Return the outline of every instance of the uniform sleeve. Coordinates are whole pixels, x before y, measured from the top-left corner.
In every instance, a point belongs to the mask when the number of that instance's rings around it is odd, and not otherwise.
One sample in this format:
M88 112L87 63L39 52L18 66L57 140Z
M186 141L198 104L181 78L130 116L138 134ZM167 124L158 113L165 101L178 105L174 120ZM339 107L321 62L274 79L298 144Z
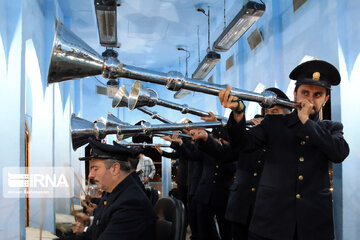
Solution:
M191 143L189 139L185 138L183 138L183 143L179 148L179 153L181 152L183 158L188 159L193 155L194 151L197 151L197 149L194 144Z
M215 158L215 160L223 162L230 162L237 161L238 151L233 151L233 148L229 145L231 144L226 144L224 145L220 143L213 137L209 135L207 141L205 142L199 143L199 149L202 151Z
M180 157L180 150L179 152L180 147L178 143L174 142L172 142L170 146L171 148L175 150L176 151L169 153L171 152L162 151L161 155L167 158L174 159L175 159Z
M167 158L174 159L179 158L180 156L179 152L177 151L172 152L170 153L171 152L162 151L161 155Z
M299 132L300 138L305 139L308 143L313 145L320 149L328 158L331 161L335 163L339 163L345 160L345 159L349 154L349 147L347 143L343 137L343 126L340 122L325 121L318 123L314 121L309 119L301 128Z
M233 113L231 113L227 125L229 137L229 142L234 151L242 151L240 152L254 151L265 146L266 146L267 136L265 130L268 124L267 117L257 126L253 127L249 130L246 129L246 122L245 117L238 123L236 123L233 117Z

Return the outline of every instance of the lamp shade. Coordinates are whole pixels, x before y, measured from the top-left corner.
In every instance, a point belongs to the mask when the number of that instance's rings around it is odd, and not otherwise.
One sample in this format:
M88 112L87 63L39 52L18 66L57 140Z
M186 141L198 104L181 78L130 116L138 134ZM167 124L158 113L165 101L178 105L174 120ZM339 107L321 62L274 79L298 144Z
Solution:
M264 14L265 10L265 5L257 2L249 1L243 7L240 11L231 22L225 29L217 39L214 43L212 49L215 51L223 52L228 51L251 26Z

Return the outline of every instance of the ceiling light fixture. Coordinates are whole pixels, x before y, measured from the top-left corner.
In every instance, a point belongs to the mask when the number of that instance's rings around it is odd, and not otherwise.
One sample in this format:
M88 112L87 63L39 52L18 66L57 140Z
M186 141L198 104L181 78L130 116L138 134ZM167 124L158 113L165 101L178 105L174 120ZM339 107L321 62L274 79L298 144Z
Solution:
M187 79L188 75L188 60L190 56L190 51L187 51L189 50L182 48L184 47L177 47L177 50L180 51L185 51L186 53L186 71L185 76Z
M99 37L101 45L107 47L119 47L117 40L117 7L122 4L115 0L94 0L95 9L97 21Z
M224 52L229 50L250 27L263 15L265 11L265 4L261 1L263 3L259 3L252 1L248 1L243 7L240 11L231 22L225 29L214 43L212 49L216 51Z
M221 56L217 53L212 51L210 51L210 8L208 5L208 13L206 14L205 10L201 8L197 7L196 10L199 12L201 12L208 17L208 44L207 53L205 57L199 64L197 68L192 75L192 78L195 79L202 80L207 76L220 60Z
M190 94L191 92L191 91L183 89L178 90L176 93L175 93L173 97L176 99L181 99ZM185 78L189 77L188 76L188 60L190 56L190 51L189 51L186 49L182 47L178 46L177 49L179 51L185 51L186 53L186 69Z

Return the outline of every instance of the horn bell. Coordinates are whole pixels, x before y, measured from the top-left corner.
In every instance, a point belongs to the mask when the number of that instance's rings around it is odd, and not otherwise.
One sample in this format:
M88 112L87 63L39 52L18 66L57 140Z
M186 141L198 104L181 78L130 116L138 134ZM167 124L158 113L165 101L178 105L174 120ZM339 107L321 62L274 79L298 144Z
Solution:
M84 119L78 117L77 118L75 114L72 114L71 119L71 127L70 127L72 146L74 151L78 148L88 143L88 138L91 137L96 138L96 132L94 129L94 123Z
M106 123L106 128L109 128L110 126L119 127L128 126L132 126L132 125L126 122L121 121L121 120L113 115L114 114L108 113Z
M146 106L151 107L155 106L158 99L158 95L157 94L154 90L150 89L147 88L142 85L140 81L136 80L133 84L129 95L128 104L129 109L132 110L138 107Z
M56 27L51 57L47 79L47 84L50 84L78 78L93 76L102 74L103 70L105 66L103 58L93 49L77 36L63 25L60 21L56 20Z
M126 89L125 85L122 85L118 90L115 95L112 102L112 106L113 108L120 107L128 107L128 104L129 94Z
M121 127L132 126L132 125L126 122L121 121L121 120L113 115L114 114L108 113L107 117L106 126L107 130L108 128ZM117 139L120 141L127 138L134 136L134 134L117 134Z

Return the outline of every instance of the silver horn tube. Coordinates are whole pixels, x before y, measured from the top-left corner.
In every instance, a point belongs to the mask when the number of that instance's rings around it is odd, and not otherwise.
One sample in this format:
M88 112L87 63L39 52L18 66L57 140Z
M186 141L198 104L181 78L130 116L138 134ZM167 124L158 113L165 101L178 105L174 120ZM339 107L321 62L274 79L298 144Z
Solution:
M112 114L110 113L108 113L106 121L106 128L109 128L113 129L117 127L130 126L130 127L134 125L132 125L126 122L124 122L119 119ZM160 132L154 133L153 136L159 136L172 135L176 134L183 137L190 137L186 134L179 133L168 131L162 131ZM117 135L118 140L122 140L131 137L136 136L140 133L134 133L130 134L123 134Z
M119 63L116 77L121 77L134 79L146 82L149 82L166 86L166 88L173 91L177 91L181 89L186 89L191 91L200 92L217 96L221 90L225 89L229 85L222 85L210 83L189 78L184 77L181 73L177 72L162 73ZM279 99L276 96L276 94L269 91L265 91L262 93L257 93L236 88L232 88L231 94L240 98L244 100L253 101L260 103L265 107L270 107L276 105L280 105L293 108L298 106L298 103L290 101Z
M132 125L126 122L121 121L121 120L113 115L114 114L108 113L106 121L106 127L113 128L117 128L119 126L132 126ZM117 139L120 140L121 140L134 136L133 134L120 134L122 135L117 135Z
M131 111L135 108L143 106L147 106L151 107L155 105L158 105L172 109L177 110L184 114L188 113L194 115L202 117L209 116L209 113L195 108L192 108L185 104L183 105L162 99L159 99L157 94L153 89L146 88L142 85L140 81L135 81L131 89L128 102L129 108ZM225 117L216 115L216 119L220 121Z
M185 129L190 130L188 129L199 128L213 128L221 126L226 126L226 122L222 121L222 122L218 121L220 122L211 122L189 123L182 123L164 124L152 125L149 123L144 123L140 125L129 127L119 127L118 130L118 134L133 133L139 133L148 134L152 132L167 131L173 131Z
M125 142L127 143L122 142L118 143L124 146L137 146L145 148L146 147L153 147L157 146L164 147L170 147L170 145L168 144L154 144L143 142L145 143L131 143Z
M56 21L56 29L47 80L48 84L74 79L98 75L102 74L104 78L114 79L122 77L163 85L170 90L177 91L181 89L186 89L192 91L200 92L217 96L220 91L228 86L226 85L219 85L184 77L181 73L177 72L162 73L132 66L123 64L114 56L105 59L78 37L64 26L61 22ZM260 94L244 90L233 88L230 95L238 96L244 100L259 102L263 104L263 106L268 107L275 105L281 105L289 107L296 107L299 105L295 102L277 99L276 94L268 92L264 92Z
M171 121L158 114L157 112L150 111L150 110L144 107L138 107L140 108L136 108L146 114L148 114L152 119L156 119L164 123L172 123Z

